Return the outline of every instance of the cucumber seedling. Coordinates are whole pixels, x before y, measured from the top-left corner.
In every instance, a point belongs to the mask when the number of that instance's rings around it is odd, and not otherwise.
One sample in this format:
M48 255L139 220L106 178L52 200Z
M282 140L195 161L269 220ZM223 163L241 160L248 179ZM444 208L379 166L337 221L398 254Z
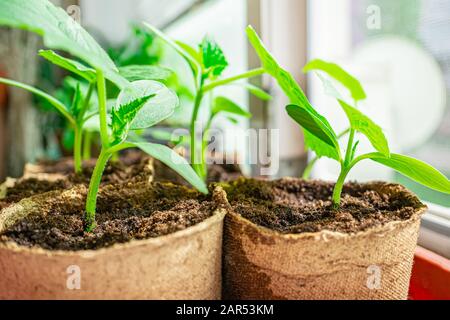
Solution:
M365 100L367 96L360 82L353 76L337 64L324 61L319 59L315 59L307 63L303 70L304 73L312 72L316 72L323 85L326 94L340 101L345 101L342 96L330 80L320 73L325 73L328 77L332 78L338 82L348 90L351 96L353 103L353 107L357 108L360 101ZM350 135L349 141L346 149L350 148L354 141L355 135L355 130L350 127L337 135L338 140ZM310 160L305 169L302 178L306 180L309 178L314 166L320 158L317 154L313 159ZM356 149L359 142L357 141L353 147Z
M228 66L228 63L223 51L217 43L208 36L204 37L202 42L197 49L185 43L171 39L159 30L148 24L144 24L147 28L158 36L176 51L188 64L192 72L195 91L195 96L193 110L190 125L190 160L195 170L199 176L206 180L207 176L207 149L209 138L209 132L213 122L219 115L224 114L231 122L236 122L236 117L250 118L252 115L227 97L221 96L213 97L213 90L223 86L236 85L240 85L247 89L250 93L263 100L270 100L272 97L259 87L252 85L246 82L244 83L238 81L262 75L266 71L262 68L255 69L227 78L219 79ZM203 100L208 94L211 102L208 105L210 106L209 115L206 125L200 136L197 133L198 120Z
M131 131L145 129L151 127L171 116L178 105L178 97L162 83L150 79L155 69L144 66L136 66L132 68L127 68L127 77L134 78L132 82L120 74L120 71L96 41L62 9L56 7L47 0L22 1L18 0L1 1L0 8L0 24L24 29L36 32L43 37L45 46L53 50L64 50L83 62L80 62L62 57L53 51L44 51L40 53L55 64L89 81L90 91L97 90L97 102L98 124L101 140L101 152L98 158L91 178L86 202L85 223L85 230L90 233L95 227L95 219L97 199L100 183L105 167L113 154L129 148L138 148L169 166L200 191L204 193L208 192L206 185L197 175L185 159L180 156L171 149L163 145L141 142L129 142L127 139ZM22 87L46 99L68 118L73 117L66 107L53 97L32 87L5 80L11 84ZM109 111L108 107L106 79L110 81L121 91ZM85 103L81 103L81 111L88 108L82 109Z
M283 69L266 48L260 38L252 27L247 27L247 33L250 41L258 55L266 72L276 79L281 88L290 100L291 104L286 107L289 116L302 127L307 147L316 153L317 157L327 157L339 162L341 168L340 173L332 194L332 203L335 210L340 207L343 186L349 173L359 162L369 159L383 165L391 168L425 186L438 191L450 194L450 182L448 178L431 166L419 160L391 152L386 138L381 128L354 106L352 106L341 99L337 100L348 118L350 125L350 132L346 150L342 150L339 144L337 135L327 119L317 112L310 103L301 88L290 73ZM355 155L358 143L354 141L356 131L367 137L373 147L375 152L359 155ZM337 70L336 65L316 62L314 68L323 69L332 74ZM366 97L362 90L351 91L355 102ZM354 83L348 87L355 89L359 83Z

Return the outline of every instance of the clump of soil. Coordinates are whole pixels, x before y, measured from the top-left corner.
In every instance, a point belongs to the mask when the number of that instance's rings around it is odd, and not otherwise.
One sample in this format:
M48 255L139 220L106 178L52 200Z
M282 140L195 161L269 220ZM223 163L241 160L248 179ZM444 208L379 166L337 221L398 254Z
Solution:
M208 174L207 181L208 183L225 182L232 181L244 176L239 166L234 164L212 164L208 166ZM188 186L189 185L183 178L170 168L163 163L155 159L154 164L155 173L154 171L154 181L167 182L171 182L176 184Z
M79 174L73 173L73 164L69 161L62 161L60 162L55 162L53 167L48 164L45 168L45 173L60 173L66 175L66 178L54 181L40 180L33 178L18 180L14 185L6 190L6 197L0 200L0 210L5 207L21 200L35 195L57 190L63 190L68 189L76 185L81 184L88 185L96 162L91 161L84 164L83 172ZM148 165L149 157L144 157L126 156L115 162L109 162L102 177L102 185L109 184L122 184L126 182L137 182L147 180L152 173Z
M417 213L417 209L425 207L418 199L401 186L387 183L371 183L367 184L351 183L346 184L343 189L341 207L337 210L333 210L331 198L335 183L316 181L306 181L298 179L285 179L274 181L265 181L240 179L227 185L224 185L232 210L258 225L286 234L295 234L325 230L349 233L354 233L385 224L391 221L398 221L407 220Z
M99 194L97 213L97 228L91 233L85 233L83 227L84 207L87 187L79 186L72 190L72 195L48 196L39 196L34 199L37 203L35 211L9 228L0 235L1 241L8 241L12 240L18 244L30 247L37 246L45 249L73 251L82 250L90 250L108 247L120 243L162 236L182 230L199 223L211 216L218 207L226 205L225 196L217 192L210 196L205 196L194 190L185 187L168 184L154 183L150 185L143 183L133 184L120 186L108 185Z

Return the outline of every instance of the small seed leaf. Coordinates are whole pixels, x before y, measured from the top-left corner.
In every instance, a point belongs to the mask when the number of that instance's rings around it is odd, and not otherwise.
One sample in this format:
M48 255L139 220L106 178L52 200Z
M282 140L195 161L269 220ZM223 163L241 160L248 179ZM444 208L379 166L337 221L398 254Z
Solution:
M216 115L223 112L247 118L251 118L252 115L241 107L231 100L225 97L220 96L215 98L213 107L212 111L213 115Z

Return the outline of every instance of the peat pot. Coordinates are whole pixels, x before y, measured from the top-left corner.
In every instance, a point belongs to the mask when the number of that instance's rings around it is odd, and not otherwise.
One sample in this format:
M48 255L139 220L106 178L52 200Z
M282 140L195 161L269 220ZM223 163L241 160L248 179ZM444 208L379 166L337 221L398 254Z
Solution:
M414 252L417 242L420 218L427 208L413 194L400 185L383 183L348 184L344 187L341 210L332 211L330 198L333 184L322 182L307 182L296 179L287 179L271 182L241 179L227 187L228 199L232 208L225 219L224 236L224 299L407 299Z
M222 189L216 187L211 196L204 196L192 190L168 184L130 183L121 187L113 186L104 187L99 196L97 219L98 226L92 235L83 233L82 218L87 188L81 185L63 192L52 192L28 198L4 209L0 215L0 299L221 299L221 274L222 240L225 194Z

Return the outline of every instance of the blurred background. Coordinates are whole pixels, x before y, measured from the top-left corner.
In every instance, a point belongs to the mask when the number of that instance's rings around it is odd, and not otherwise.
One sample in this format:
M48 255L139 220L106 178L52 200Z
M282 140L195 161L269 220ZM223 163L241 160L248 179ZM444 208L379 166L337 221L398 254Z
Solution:
M347 126L345 116L334 100L325 94L321 83L316 75L304 75L301 70L309 59L318 58L339 63L362 81L369 98L359 107L384 128L391 142L391 150L411 155L430 163L450 177L450 110L448 97L450 90L450 0L169 0L53 0L67 11L95 36L119 66L135 64L160 64L175 70L180 75L169 84L179 95L182 102L180 110L165 125L175 127L187 127L192 105L192 87L187 67L175 53L141 29L141 22L146 21L162 29L175 39L182 40L196 47L206 33L212 36L224 50L230 65L224 76L229 76L259 66L259 60L250 48L245 35L245 27L250 23L261 35L265 42L284 67L294 74L316 108L330 119L337 133ZM20 176L24 163L44 159L56 159L67 154L73 143L73 134L61 118L45 103L19 90L0 86L0 181L9 176ZM305 152L301 130L287 117L284 107L288 102L274 81L267 77L251 80L262 86L275 98L268 103L249 97L240 87L228 87L220 93L249 108L254 117L250 120L231 123L224 118L215 125L226 130L226 142L220 147L225 151L238 153L241 159L249 159L249 146L236 129L257 128L279 129L279 143L275 146L280 156L278 176L300 176L309 155ZM71 87L61 71L53 68L35 54L42 45L37 37L22 31L0 28L0 75L28 83L55 94L63 101ZM385 168L366 162L358 166L350 178L361 180L389 180L404 183L426 200L450 208L450 197L421 187ZM312 173L315 178L335 180L338 168L330 161L322 159ZM257 173L257 166L247 166L247 172ZM362 141L361 150L370 148L367 142Z

